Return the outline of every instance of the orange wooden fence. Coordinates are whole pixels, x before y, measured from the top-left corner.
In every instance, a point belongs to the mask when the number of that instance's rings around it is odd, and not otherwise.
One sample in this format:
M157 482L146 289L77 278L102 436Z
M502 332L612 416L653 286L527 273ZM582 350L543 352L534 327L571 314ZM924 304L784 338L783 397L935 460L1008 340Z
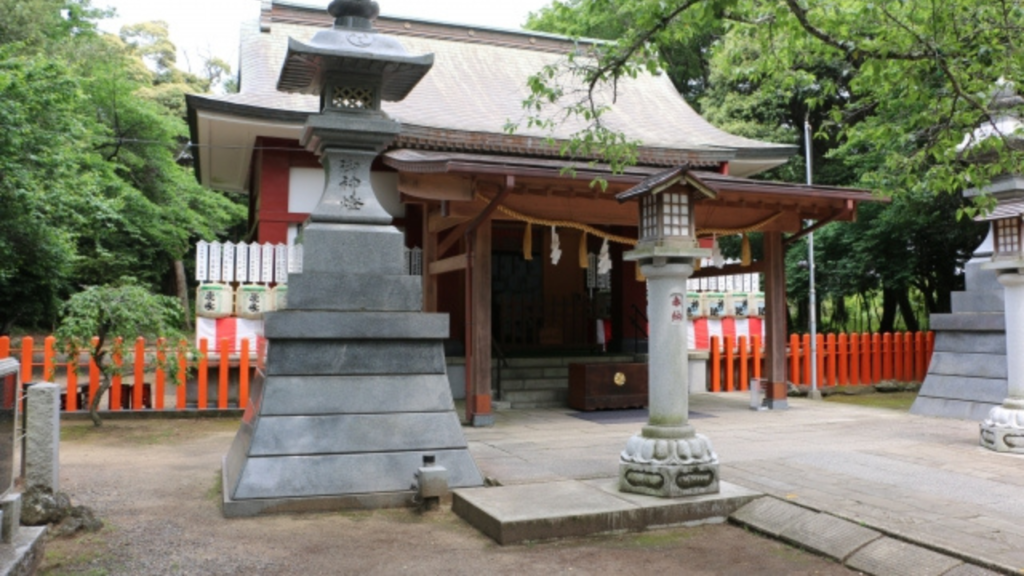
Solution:
M812 365L817 372L819 387L845 386L870 386L884 381L923 382L934 348L934 332L879 334L818 334L816 342L816 359L810 358L810 335L789 335L787 355L787 380L795 384L810 386ZM710 346L709 389L713 392L744 391L749 389L749 376L760 378L763 362L760 338L756 336L748 342L747 337L740 337L736 343L729 337L722 339L713 335Z
M139 337L135 342L127 359L116 355L111 360L119 365L129 361L130 366L121 370L121 374L113 376L106 403L99 406L100 410L185 410L191 408L210 409L209 377L212 369L216 379L216 410L244 408L248 403L252 363L249 355L256 353L256 346L247 339L241 341L241 354L230 354L227 339L216 343L217 354L208 354L210 346L206 339L200 339L198 358L187 358L184 353L178 353L177 364L178 370L174 402L169 404L165 400L168 385L167 374L160 366L165 359L156 360L156 351L147 348L145 339ZM20 358L22 382L53 381L65 387L62 393L62 409L69 412L87 411L99 388L101 377L99 368L92 359L82 355L79 359L67 358L57 354L55 340L52 336L46 338L40 350L32 337L21 338L20 347L13 348L9 337L0 337L0 359L12 356ZM194 376L194 386L188 385L187 375Z

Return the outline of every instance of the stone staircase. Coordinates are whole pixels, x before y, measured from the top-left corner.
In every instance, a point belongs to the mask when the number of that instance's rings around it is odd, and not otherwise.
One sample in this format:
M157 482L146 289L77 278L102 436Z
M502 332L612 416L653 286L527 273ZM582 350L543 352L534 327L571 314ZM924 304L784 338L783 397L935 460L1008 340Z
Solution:
M577 356L534 358L509 358L507 367L501 367L501 386L502 394L500 402L507 403L512 409L554 407L566 407L568 394L569 364L576 363L626 363L635 361L633 354L625 355L606 354L598 356ZM497 367L492 372L492 386L497 387Z

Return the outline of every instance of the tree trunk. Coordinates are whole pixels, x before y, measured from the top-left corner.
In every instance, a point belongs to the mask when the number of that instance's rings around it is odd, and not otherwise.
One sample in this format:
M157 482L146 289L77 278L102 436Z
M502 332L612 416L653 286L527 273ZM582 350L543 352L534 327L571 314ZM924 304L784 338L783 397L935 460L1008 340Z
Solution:
M909 298L909 290L900 290L898 294L898 300L899 308L908 331L913 332L918 332L920 329L919 323L914 312L913 306Z
M192 331L191 315L189 305L189 299L186 276L184 266L182 260L176 260L174 263L177 293L184 311L185 326L187 331Z
M95 427L102 427L102 421L99 416L98 409L102 396L110 389L112 382L109 375L104 374L100 385L96 393L89 406L89 415Z
M889 332L893 332L898 303L898 298L897 291L889 288L883 288L882 315L880 319L879 331L883 333Z

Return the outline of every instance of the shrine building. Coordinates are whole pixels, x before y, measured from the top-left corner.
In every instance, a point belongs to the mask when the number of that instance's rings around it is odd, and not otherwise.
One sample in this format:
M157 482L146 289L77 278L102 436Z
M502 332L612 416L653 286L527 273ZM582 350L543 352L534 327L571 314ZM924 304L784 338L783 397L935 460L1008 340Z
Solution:
M605 165L581 158L570 173L559 149L585 126L570 119L552 130L527 127L522 102L529 96L528 77L587 44L548 34L381 16L375 21L376 32L393 36L412 54L434 54L434 67L403 101L382 103L383 112L401 123L400 136L375 160L371 180L376 195L405 235L406 246L423 256L409 271L423 275L424 310L450 313L451 333L445 350L450 358L464 358L468 414L490 414L492 350L503 356L535 355L568 356L643 349L646 302L645 285L633 262L622 260L638 236L637 203L616 201L616 195L635 187L661 183L706 191L691 209L699 236L764 232L765 261L701 269L694 278L727 275L763 276L766 311L764 334L770 397L785 393L785 243L831 221L854 219L857 203L873 199L865 191L754 181L749 177L782 164L796 151L795 147L747 139L719 130L699 116L681 97L665 73L621 79L604 124L641 144L636 165L616 175ZM278 91L277 85L290 37L305 41L334 22L324 10L281 0L264 0L260 18L241 32L239 94L186 96L197 179L206 187L249 195L249 241L291 245L324 189L324 174L318 158L298 144L307 116L320 112L321 98ZM333 94L343 104L359 107L370 94ZM607 187L591 185L595 178L605 179ZM514 132L504 130L508 122L520 124Z

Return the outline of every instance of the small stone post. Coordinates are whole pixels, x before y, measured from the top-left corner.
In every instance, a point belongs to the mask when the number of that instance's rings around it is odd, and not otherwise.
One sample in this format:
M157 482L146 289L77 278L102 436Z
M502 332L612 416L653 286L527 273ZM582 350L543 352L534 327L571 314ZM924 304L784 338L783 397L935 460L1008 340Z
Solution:
M991 409L987 417L980 425L980 442L982 446L996 451L1024 454L1024 354L1019 353L1024 345L1024 275L1019 269L1002 272L997 278L1004 288L1006 344L1007 354L1007 396L1002 405Z
M39 487L48 489L55 493L59 490L59 450L60 428L60 390L57 385L50 383L39 383L27 388L25 471L27 488Z

